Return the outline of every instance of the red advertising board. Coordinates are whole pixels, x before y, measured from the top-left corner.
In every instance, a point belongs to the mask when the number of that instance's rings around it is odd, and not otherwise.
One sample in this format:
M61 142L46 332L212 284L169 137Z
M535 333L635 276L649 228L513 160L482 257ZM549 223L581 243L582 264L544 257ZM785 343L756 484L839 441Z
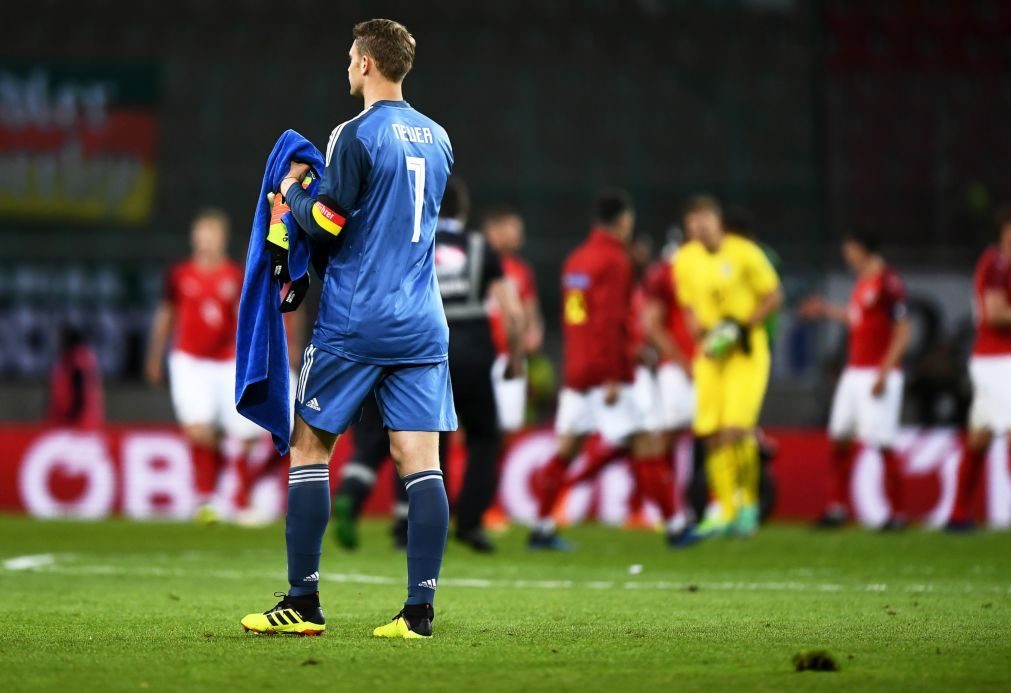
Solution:
M191 460L188 447L175 428L154 426L111 426L99 432L48 429L40 427L4 426L0 428L0 512L27 512L35 516L94 518L118 515L141 519L186 519L193 514L195 501ZM952 429L905 429L897 447L906 462L904 485L912 517L929 526L939 526L948 518L953 504L961 439ZM775 517L788 520L811 520L821 512L828 489L828 441L821 430L786 429L768 431L780 450L771 467L779 489ZM537 428L516 436L503 457L499 501L508 514L521 523L533 518L535 504L530 485L530 474L550 456L555 445L552 432ZM595 481L577 486L564 498L561 515L570 522L596 520L613 525L625 521L633 483L626 464L620 461L604 471ZM1011 479L1005 445L996 445L990 454L977 502L979 514L995 527L1011 527ZM865 451L856 462L851 493L855 512L862 523L875 526L886 518L889 510L882 488L880 458L872 451ZM282 511L285 483L283 469L265 475L254 491L254 501L270 513ZM392 497L391 468L387 464L365 511L379 514L388 511ZM462 451L454 446L447 468L452 496L458 488L465 463ZM218 489L223 512L228 513L236 479L233 469L226 471ZM684 485L690 473L690 448L685 440L676 454L679 484ZM340 468L352 450L347 436L338 443L330 476L336 486ZM266 439L254 454L254 465L267 464L273 452Z

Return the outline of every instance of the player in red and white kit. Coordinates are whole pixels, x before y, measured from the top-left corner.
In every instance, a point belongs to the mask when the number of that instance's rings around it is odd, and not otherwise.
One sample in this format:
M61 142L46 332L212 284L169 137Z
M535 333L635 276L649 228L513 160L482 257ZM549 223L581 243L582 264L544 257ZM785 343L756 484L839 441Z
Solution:
M1005 208L998 213L996 220L998 234L997 243L987 248L977 263L974 276L974 313L977 333L969 363L969 370L973 388L973 398L969 416L969 436L960 464L955 505L946 528L952 531L968 531L975 527L971 512L971 502L993 437L1011 434L1011 208Z
M501 206L487 212L481 228L488 243L500 256L505 280L513 285L521 302L523 317L521 332L522 347L525 355L535 354L542 349L544 330L536 284L532 268L519 254L524 242L524 222L518 212L511 207ZM523 426L526 407L527 382L526 373L507 380L506 375L510 352L505 328L499 306L490 297L488 307L493 339L498 355L493 371L497 408L502 431L514 432Z
M598 433L610 445L631 448L636 477L646 497L659 505L668 523L674 521L669 461L655 453L650 436L643 431L642 420L632 385L633 364L628 351L631 336L629 314L634 282L634 271L626 248L634 227L634 212L630 198L624 191L600 192L595 203L595 225L588 239L566 259L562 273L564 386L560 394L555 425L558 442L558 451L538 473L538 519L528 541L531 548L564 549L568 546L558 535L551 515L564 484L568 468L589 434Z
M858 448L854 442L879 449L884 463L885 490L890 506L890 516L881 529L902 529L906 523L901 485L902 461L893 448L899 429L904 381L901 364L909 342L910 328L907 315L905 287L898 273L879 255L877 238L866 234L852 234L843 241L842 251L846 263L858 276L847 307L832 305L817 297L808 300L800 312L807 317L826 317L846 323L849 329L849 358L836 389L830 417L832 489L827 507L818 525L826 527L839 526L847 522L852 468Z
M146 362L146 377L153 384L162 383L165 352L171 338L171 351L168 357L170 393L176 416L191 447L199 505L198 520L213 521L218 518L212 502L222 464L220 445L222 436L227 435L242 441L240 466L244 466L246 455L264 431L236 411L234 401L236 320L243 276L242 268L227 257L228 221L224 213L216 210L203 210L194 218L191 231L192 258L172 266L167 274L163 298L155 313Z
M658 353L659 361L655 376L655 397L656 405L646 419L646 429L659 432L664 436L666 447L671 450L678 432L690 429L695 409L695 396L690 374L695 345L682 312L677 303L677 294L672 267L672 257L676 250L672 249L648 268L642 284L645 300L642 317L643 327L647 340Z

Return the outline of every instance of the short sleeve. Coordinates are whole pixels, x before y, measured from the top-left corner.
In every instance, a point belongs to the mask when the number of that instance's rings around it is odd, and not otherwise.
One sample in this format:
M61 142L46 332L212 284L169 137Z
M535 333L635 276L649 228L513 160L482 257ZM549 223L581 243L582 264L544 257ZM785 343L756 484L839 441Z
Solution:
M984 288L1003 291L1006 287L1005 276L998 265L993 258L989 258L983 269L982 276L982 283Z
M525 302L538 299L538 293L536 283L532 269L524 262L518 262L518 273L520 277L519 288L520 298Z
M767 296L777 289L780 283L779 277L764 251L757 244L749 243L746 247L746 262L752 288L756 293L762 296Z
M646 297L652 300L668 303L672 302L673 298L673 269L670 264L664 263L650 268L646 275L643 285L643 290Z
M678 253L675 257L672 267L672 284L678 288L676 293L679 304L684 307L690 307L695 298L693 291L693 285L691 281L689 262L689 256L684 253Z
M907 316L906 296L906 289L900 276L895 271L889 271L884 279L883 293L883 297L886 303L886 307L890 315L893 320L899 320Z

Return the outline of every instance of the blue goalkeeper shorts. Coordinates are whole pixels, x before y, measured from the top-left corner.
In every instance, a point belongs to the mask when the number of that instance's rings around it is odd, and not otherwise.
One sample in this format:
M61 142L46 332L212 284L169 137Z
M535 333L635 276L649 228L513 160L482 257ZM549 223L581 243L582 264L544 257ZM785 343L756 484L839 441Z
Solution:
M429 364L376 365L349 360L310 344L305 351L296 389L295 411L309 426L339 435L360 419L364 399L374 393L386 427L393 430L406 431L454 431L458 427L447 361Z

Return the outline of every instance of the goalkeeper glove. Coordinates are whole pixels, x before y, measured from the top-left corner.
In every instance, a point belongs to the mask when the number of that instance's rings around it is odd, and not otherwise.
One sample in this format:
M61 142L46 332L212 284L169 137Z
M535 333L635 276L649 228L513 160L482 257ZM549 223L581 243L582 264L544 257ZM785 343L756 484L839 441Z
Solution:
M265 245L270 261L270 276L283 284L291 282L280 306L281 313L295 311L304 299L310 285L310 279L308 271L299 279L292 281L288 267L288 256L289 242L287 228L282 220L283 216L291 210L279 193L268 193L268 202L271 206L271 216L265 241Z
M716 359L726 358L734 349L739 347L744 354L751 354L750 335L750 330L736 320L725 318L718 323L714 328L707 333L703 341L702 348L706 356Z

